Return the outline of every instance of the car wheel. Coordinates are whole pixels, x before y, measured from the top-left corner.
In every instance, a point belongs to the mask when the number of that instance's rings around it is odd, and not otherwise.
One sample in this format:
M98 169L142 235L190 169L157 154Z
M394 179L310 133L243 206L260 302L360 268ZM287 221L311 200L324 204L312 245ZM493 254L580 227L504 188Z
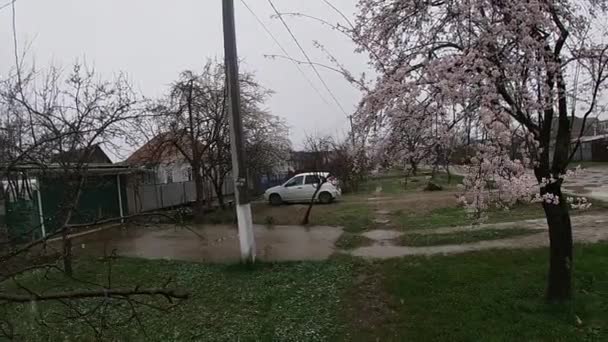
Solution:
M319 199L320 203L327 204L329 204L333 199L333 198L331 194L327 192L324 192L319 195Z
M280 205L284 202L283 201L280 195L276 194L272 194L271 196L270 194L269 200L270 204L276 206Z

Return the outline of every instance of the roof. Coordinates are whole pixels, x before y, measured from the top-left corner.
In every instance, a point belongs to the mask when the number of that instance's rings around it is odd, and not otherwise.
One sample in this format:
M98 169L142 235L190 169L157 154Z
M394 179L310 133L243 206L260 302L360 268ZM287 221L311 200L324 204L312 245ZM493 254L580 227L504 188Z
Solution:
M56 154L51 157L51 162L56 163L78 162L81 159L86 156L85 162L91 163L102 164L112 164L111 160L103 150L99 144L95 144L86 148L82 148L69 151L61 152Z
M177 150L172 144L169 144L172 134L168 132L166 133L162 133L157 135L134 152L124 161L125 164L134 165L138 165L155 164L175 159L179 152Z
M330 173L331 172L321 171L319 172L308 172L300 173L293 175L293 177L300 176L316 175L318 176L327 177Z
M109 175L128 174L142 171L138 168L134 168L128 165L99 163L90 163L88 164L80 164L84 169L85 167L88 174L103 175ZM52 163L44 165L32 164L23 164L10 167L11 171L23 171L34 174L49 173L56 173L63 172L67 169L65 164ZM0 170L6 169L6 166L0 165Z
M177 136L180 133L177 134L173 132L165 132L157 135L137 150L123 162L129 165L146 165L177 162L185 159L183 155L175 145L175 141L182 141L179 145L183 146L187 153L191 153L190 143L185 135Z

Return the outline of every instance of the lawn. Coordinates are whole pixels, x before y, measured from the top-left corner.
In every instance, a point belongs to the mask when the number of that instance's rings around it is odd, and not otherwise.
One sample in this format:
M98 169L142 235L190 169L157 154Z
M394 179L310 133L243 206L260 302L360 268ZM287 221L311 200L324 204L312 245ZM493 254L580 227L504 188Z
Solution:
M548 260L547 249L502 251L488 251L457 256L426 258L413 258L389 261L380 265L380 273L385 275L385 290L390 296L391 306L395 313L388 324L381 328L358 333L364 339L377 338L381 340L397 339L416 341L571 341L604 341L608 338L608 244L577 246L575 256L575 273L576 300L567 305L547 305L543 300ZM577 316L583 324L577 324Z
M335 339L343 333L345 324L339 315L345 290L352 280L352 263L331 262L268 264L260 264L252 269L237 265L205 265L192 263L130 259L122 259L112 270L114 284L141 284L152 287L161 285L170 276L176 287L187 289L191 297L166 313L145 307L140 308L141 319L145 329L141 329L136 320L128 321L128 307L123 307L109 314L110 321L118 322L107 329L104 336L105 340L176 341L236 341L263 340L322 341ZM15 322L19 331L28 331L28 337L17 338L21 340L54 341L72 341L93 340L92 330L79 318L65 319L63 306L53 305L24 306L7 314L18 318ZM99 260L87 259L79 262L75 273L86 279L104 282L106 277L105 266ZM42 288L49 283L63 287L70 286L64 283L46 280L40 274L21 281L33 283ZM80 306L82 311L93 309L98 301L83 301ZM33 312L38 313L45 321L58 320L62 323L43 326ZM155 304L163 302L161 297Z
M401 230L431 229L436 228L462 226L476 223L463 208L455 206L437 208L427 212L418 210L412 211L403 209L392 212L395 221ZM496 223L530 219L543 218L545 213L539 204L528 204L515 206L509 210L495 209L487 211L487 218L483 223Z
M378 193L392 195L410 193L422 191L426 186L430 177L430 172L421 172L416 176L410 176L405 184L405 177L401 174L393 172L391 173L375 177L371 177L358 188L358 193L363 194L377 193L377 190L382 190ZM447 174L443 173L439 173L433 178L433 182L447 190L452 190L456 189L458 184L462 182L463 177L458 175L452 175L448 178Z
M495 229L489 228L485 229L454 232L450 233L434 234L405 234L399 238L399 244L405 246L432 246L469 243L481 241L487 241L525 236L545 232L545 229L527 229L523 228Z
M575 251L575 274L576 300L566 305L547 305L543 300L548 253L546 249L489 251L450 256L414 257L378 262L369 262L343 257L336 257L324 262L261 264L253 268L160 261L121 259L113 270L113 277L116 284L137 282L152 286L160 284L165 277L172 277L177 286L189 289L191 297L167 313L144 309L141 317L146 336L134 321L122 326L112 325L104 338L119 340L173 341L194 340L214 341L253 340L322 341L345 340L377 341L394 340L426 341L531 340L555 341L607 340L608 333L608 242L592 245L578 245ZM47 327L40 325L35 316L49 320L62 310L60 306L26 304L19 309L3 307L4 313L15 319L18 330L27 332L27 340L55 340L76 341L93 339L90 328L74 319L60 321ZM91 279L105 280L104 268L99 260L83 259L77 263L76 273ZM23 277L22 281L44 287L51 283L63 287L67 285L37 274ZM126 318L124 311L111 313L112 318ZM94 302L82 302L81 308L92 307Z
M586 161L583 161L579 162L571 162L569 167L574 168L575 168L580 165L582 169L583 168L591 168L589 167L598 168L604 168L608 167L608 162L600 162Z

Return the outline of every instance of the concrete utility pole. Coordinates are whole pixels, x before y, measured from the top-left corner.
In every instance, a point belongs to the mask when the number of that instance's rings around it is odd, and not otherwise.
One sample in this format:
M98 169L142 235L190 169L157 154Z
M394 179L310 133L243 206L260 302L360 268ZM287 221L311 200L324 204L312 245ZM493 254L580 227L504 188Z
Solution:
M223 24L225 59L226 81L228 92L228 104L230 123L232 166L232 173L235 184L236 210L238 223L238 230L242 262L251 263L255 262L255 240L254 242L251 208L249 201L247 181L247 172L244 154L243 132L241 115L237 49L236 45L234 11L234 4L233 0L223 0Z

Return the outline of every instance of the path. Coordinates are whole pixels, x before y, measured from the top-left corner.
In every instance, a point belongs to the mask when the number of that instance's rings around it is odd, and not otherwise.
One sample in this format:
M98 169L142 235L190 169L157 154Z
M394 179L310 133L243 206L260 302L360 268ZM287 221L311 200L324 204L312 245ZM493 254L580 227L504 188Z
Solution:
M508 249L531 248L547 246L549 242L546 231L521 237L461 244L421 247L399 246L395 244L394 240L406 233L389 230L373 230L362 234L375 242L371 246L361 247L346 252L351 255L371 259L383 259L416 255L436 255L453 254L490 249ZM575 242L593 243L599 241L608 240L608 214L583 215L571 217L574 228L573 234ZM485 229L489 228L498 229L521 228L533 230L538 229L547 229L546 221L539 219L504 223L479 225L480 226L451 227L435 229L410 231L411 233L422 234L435 234Z

